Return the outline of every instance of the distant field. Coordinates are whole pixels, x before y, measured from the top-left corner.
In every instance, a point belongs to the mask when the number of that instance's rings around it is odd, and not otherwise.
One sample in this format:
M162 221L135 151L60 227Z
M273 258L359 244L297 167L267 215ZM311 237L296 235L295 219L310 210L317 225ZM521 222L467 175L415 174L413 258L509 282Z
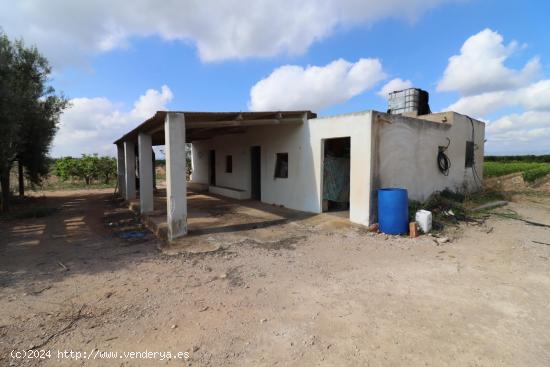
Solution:
M485 162L497 162L510 163L516 162L539 163L550 163L550 155L518 155L514 156L485 156L484 158Z
M546 163L519 161L485 161L484 166L484 177L496 177L518 172L521 172L525 181L532 182L539 178L550 174L550 164Z

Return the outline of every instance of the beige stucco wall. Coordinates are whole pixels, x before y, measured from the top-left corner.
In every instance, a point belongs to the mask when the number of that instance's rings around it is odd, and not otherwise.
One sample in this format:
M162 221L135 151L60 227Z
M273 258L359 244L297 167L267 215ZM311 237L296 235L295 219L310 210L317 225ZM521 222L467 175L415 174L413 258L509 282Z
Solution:
M413 118L396 115L377 113L375 117L374 133L375 157L374 184L376 188L383 187L400 187L408 189L409 199L424 201L433 193L447 188L454 191L468 192L478 190L480 183L474 176L473 168L465 168L466 141L471 140L472 132L472 124L467 116L451 112L414 117ZM472 120L474 127L476 170L481 180L483 170L484 126L483 122ZM447 146L447 137L451 142L446 153L451 161L451 165L448 176L443 175L438 168L437 162L438 146Z

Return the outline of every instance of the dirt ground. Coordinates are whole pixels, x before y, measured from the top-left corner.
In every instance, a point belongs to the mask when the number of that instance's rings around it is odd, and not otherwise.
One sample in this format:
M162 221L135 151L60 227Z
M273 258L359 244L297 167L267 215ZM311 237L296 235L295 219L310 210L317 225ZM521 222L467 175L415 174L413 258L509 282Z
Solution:
M451 233L452 241L438 246L429 235L413 239L367 233L364 228L350 225L340 217L328 215L306 216L270 211L265 224L241 227L239 219L219 231L197 232L179 245L213 243L220 249L206 254L178 254L177 248L159 252L159 242L150 234L140 237L143 229L133 214L114 201L109 191L50 192L39 204L56 206L61 209L43 218L0 221L0 365L82 366L273 366L550 366L550 228L492 215L483 225L462 225ZM550 196L520 196L503 211L512 209L529 221L550 225ZM225 216L229 218L258 217L258 207L235 210L239 205L221 205L222 209L208 213L208 217ZM35 358L13 358L26 349L33 349ZM151 352L172 352L170 360L159 355ZM135 238L121 238L129 232ZM57 351L74 352L63 356Z

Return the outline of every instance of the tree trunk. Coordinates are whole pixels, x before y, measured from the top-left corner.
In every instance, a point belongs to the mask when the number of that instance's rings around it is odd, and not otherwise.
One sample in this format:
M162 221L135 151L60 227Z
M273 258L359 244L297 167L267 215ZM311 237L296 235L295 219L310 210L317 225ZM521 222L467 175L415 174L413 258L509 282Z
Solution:
M24 176L23 167L20 161L18 161L18 173L19 195L20 197L24 197L25 193L24 184Z
M2 173L0 173L0 184L2 191L2 197L1 206L2 212L7 212L9 209L9 203L10 189L9 191L10 181L9 171L8 169L8 174Z

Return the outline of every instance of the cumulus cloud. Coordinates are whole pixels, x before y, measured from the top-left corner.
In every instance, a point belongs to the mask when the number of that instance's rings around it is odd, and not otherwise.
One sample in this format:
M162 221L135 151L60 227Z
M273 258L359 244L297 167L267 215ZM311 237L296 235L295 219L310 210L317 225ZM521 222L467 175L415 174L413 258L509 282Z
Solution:
M550 143L550 111L527 111L527 112L512 114L503 116L489 123L486 130L489 137L490 137L486 147L497 152L511 154L520 153L548 154Z
M461 98L448 107L450 109L474 116L486 116L501 109L509 107L520 107L529 110L550 110L550 80L542 80L521 88L502 91L484 93Z
M317 111L330 106L341 103L371 88L386 77L379 59L360 59L355 64L342 59L338 59L324 66L311 66L303 67L295 65L285 65L274 70L270 75L256 83L250 91L249 109L253 111L262 110L310 110Z
M60 127L54 140L51 154L55 157L66 156L77 156L95 153L113 155L115 150L113 142L125 133L147 118L152 116L157 110L165 110L167 105L172 100L173 95L169 87L165 85L159 90L149 89L135 101L131 110L125 111L121 105L102 97L94 98L75 98L71 100L71 107L61 116Z
M10 36L22 36L29 42L35 43L56 65L80 61L85 55L128 46L132 37L158 36L163 39L190 42L195 45L202 60L209 61L271 56L282 53L297 54L305 52L310 45L332 34L336 29L357 24L370 24L385 18L402 18L413 20L427 10L449 0L393 0L389 1L367 0L277 0L230 0L226 1L208 0L197 1L109 0L80 1L66 0L30 0L22 1L0 0L0 23Z
M457 91L466 96L521 87L533 81L540 69L539 59L535 57L528 61L520 71L506 67L504 63L518 48L517 42L512 42L507 45L503 44L503 37L498 33L490 29L486 29L467 39L461 49L459 55L452 56L442 78L437 87L437 91Z
M488 139L487 148L489 152L504 153L519 153L524 152L539 153L548 152L550 144L550 79L535 80L540 68L539 58L534 57L519 70L508 68L504 64L508 57L518 50L518 42L512 42L507 45L503 44L503 37L495 31L486 29L467 39L461 49L460 55L449 58L449 64L438 86L438 90L458 91L462 96L446 109L487 120L486 134ZM509 113L510 108L520 110L515 113ZM508 114L501 112L506 110Z
M487 128L487 131L495 133L507 131L524 131L532 129L550 129L550 111L528 111L523 113L507 115L497 119L490 124Z
M382 87L377 94L386 99L388 98L389 93L396 91L399 91L405 89L410 88L414 85L413 84L410 80L404 80L400 78L394 78L388 82L383 86Z

